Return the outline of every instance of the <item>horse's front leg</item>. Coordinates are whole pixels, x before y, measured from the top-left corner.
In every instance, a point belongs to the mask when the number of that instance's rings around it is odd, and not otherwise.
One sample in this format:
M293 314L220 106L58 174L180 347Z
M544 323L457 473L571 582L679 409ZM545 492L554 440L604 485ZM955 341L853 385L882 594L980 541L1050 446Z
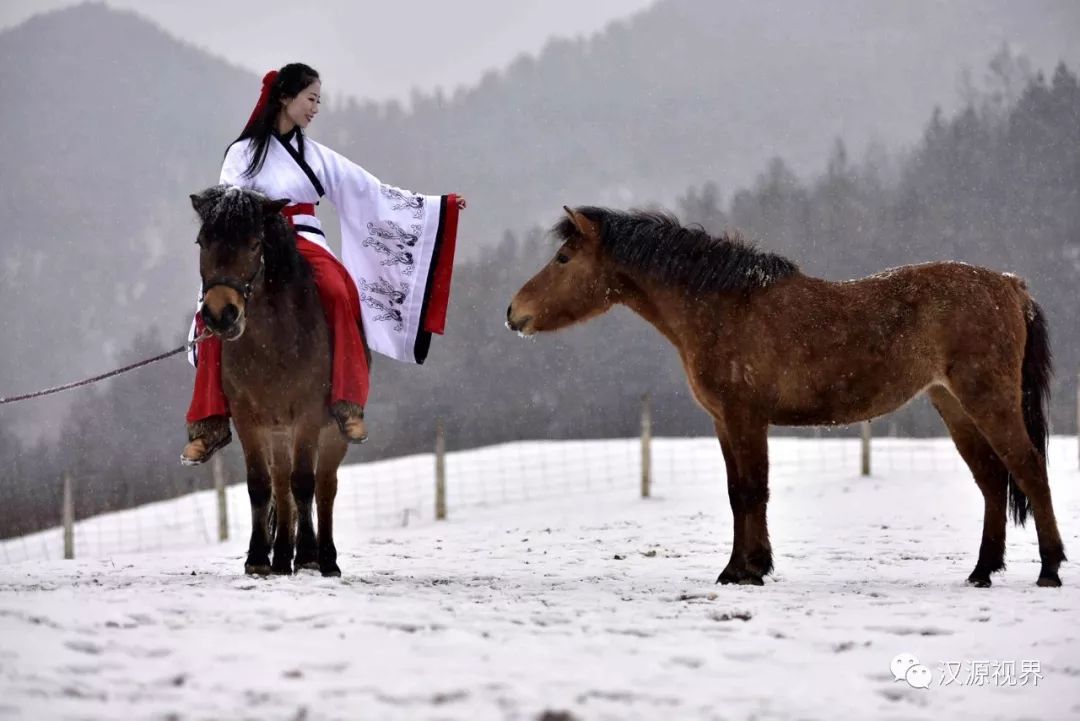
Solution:
M252 527L247 557L245 563L245 573L253 575L266 575L271 572L270 555L269 517L272 500L272 489L269 468L259 434L247 421L237 417L235 425L240 436L245 458L247 485L251 510L251 521Z
M745 574L746 561L744 543L745 525L745 510L742 504L742 496L738 492L738 470L734 455L723 424L720 420L715 420L716 433L724 456L729 499L733 521L733 536L731 557L727 565L717 579L717 583L727 584L740 582Z
M773 570L772 552L767 529L768 477L767 423L746 419L727 419L716 424L727 466L729 499L733 514L734 538L731 560L717 579L719 583L734 583L763 586L763 578Z

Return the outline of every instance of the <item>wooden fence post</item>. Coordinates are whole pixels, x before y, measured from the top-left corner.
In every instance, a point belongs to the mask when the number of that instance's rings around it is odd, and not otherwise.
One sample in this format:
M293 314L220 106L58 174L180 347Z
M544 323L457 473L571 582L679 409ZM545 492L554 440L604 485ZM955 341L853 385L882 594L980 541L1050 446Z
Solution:
M868 477L871 473L871 421L863 421L861 424L861 474Z
M226 484L222 456L218 452L211 460L211 469L214 482L217 510L218 534L219 543L228 540L229 535Z
M435 470L435 516L436 520L445 520L447 515L446 500L445 454L446 450L445 429L443 421L440 417L436 425Z
M651 497L651 437L652 433L651 422L651 401L650 396L647 392L642 398L641 425L641 498L647 498Z
M64 558L69 560L74 558L74 522L75 518L73 492L73 481L70 472L65 471L63 478L63 494L62 511Z

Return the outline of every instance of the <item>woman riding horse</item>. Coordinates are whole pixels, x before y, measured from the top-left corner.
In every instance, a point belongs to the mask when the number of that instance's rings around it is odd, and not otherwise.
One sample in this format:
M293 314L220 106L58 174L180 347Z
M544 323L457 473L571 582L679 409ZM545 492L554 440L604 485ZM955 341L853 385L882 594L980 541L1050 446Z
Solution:
M330 329L333 352L330 403L331 412L348 442L363 442L367 436L363 410L368 396L368 363L365 346L400 360L423 363L433 334L443 333L456 235L457 213L467 205L461 196L421 196L383 183L341 155L305 136L304 131L319 112L321 81L316 70L296 62L266 74L258 102L239 138L228 148L220 174L221 184L254 189L273 199L288 199L282 211L295 230L297 249L310 266ZM208 329L213 335L201 342L191 359L197 369L193 397L187 416L188 439L180 460L186 465L200 465L231 440L229 403L221 383L221 339L234 340L242 330L238 315L243 288L219 283L213 293L205 293L194 324L192 338ZM338 261L329 248L315 210L324 195L333 202L340 216L344 264Z

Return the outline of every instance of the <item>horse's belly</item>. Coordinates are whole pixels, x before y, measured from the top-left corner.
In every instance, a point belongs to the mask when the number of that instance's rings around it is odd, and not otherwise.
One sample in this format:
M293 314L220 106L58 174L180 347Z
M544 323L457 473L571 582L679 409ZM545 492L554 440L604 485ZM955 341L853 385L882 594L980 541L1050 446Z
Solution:
M796 390L779 394L771 419L773 423L781 425L838 425L854 423L887 414L901 407L925 389L932 381L927 373L914 373L888 376L871 374L846 377L837 377L825 383L808 384Z

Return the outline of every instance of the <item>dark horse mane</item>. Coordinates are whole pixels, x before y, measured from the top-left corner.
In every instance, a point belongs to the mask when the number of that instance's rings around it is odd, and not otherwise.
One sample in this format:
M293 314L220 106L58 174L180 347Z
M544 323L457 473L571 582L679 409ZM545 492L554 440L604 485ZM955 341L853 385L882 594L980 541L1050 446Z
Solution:
M663 282L681 286L692 292L746 292L766 287L773 282L796 274L799 269L795 263L779 255L757 250L737 233L725 233L719 237L711 236L702 229L685 227L672 215L667 213L636 210L627 212L598 207L588 206L575 209L598 227L602 246L617 263L631 269L639 270ZM578 234L573 222L567 217L556 224L552 232L564 241Z
M268 197L256 191L223 184L209 188L193 197L194 204L202 225L199 235L201 242L222 243L235 253L251 238L258 237L261 241L265 266L265 279L268 292L274 294L291 285L313 282L310 266L297 250L294 231L280 212L267 212Z

